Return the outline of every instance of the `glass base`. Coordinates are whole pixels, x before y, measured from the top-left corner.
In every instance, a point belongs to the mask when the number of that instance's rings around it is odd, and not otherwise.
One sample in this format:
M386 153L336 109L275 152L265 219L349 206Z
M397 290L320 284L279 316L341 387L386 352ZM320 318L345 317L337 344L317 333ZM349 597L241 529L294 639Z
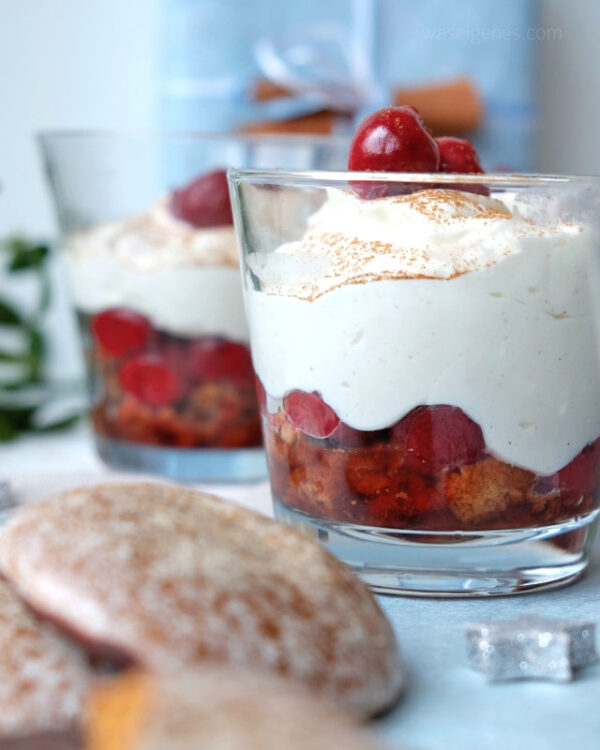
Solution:
M104 462L114 469L155 474L182 482L249 482L263 480L268 475L264 450L260 448L229 449L172 448L146 445L134 442L105 437L96 433L95 440L98 452Z
M275 517L315 538L351 567L356 574L376 592L384 594L436 597L481 597L518 594L561 586L576 580L585 571L600 509L561 524L536 528L462 532L438 532L414 531L353 525L313 518L274 501Z

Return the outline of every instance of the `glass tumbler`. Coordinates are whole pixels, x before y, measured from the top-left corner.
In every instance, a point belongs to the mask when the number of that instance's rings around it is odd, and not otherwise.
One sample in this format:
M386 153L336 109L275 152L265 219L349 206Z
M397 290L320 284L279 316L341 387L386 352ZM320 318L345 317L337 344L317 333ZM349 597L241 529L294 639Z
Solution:
M63 236L63 251L84 346L89 387L91 420L98 452L107 463L115 468L153 472L186 481L254 480L266 476L254 373L249 351L237 249L225 170L229 166L308 168L326 165L338 168L345 160L345 139L189 134L51 132L41 135L41 145Z
M326 172L282 172L243 169L229 171L236 227L243 253L243 274L253 362L258 378L264 437L276 516L311 532L379 592L420 595L461 596L517 593L574 581L585 569L598 514L600 473L600 379L597 322L600 181L594 178Z

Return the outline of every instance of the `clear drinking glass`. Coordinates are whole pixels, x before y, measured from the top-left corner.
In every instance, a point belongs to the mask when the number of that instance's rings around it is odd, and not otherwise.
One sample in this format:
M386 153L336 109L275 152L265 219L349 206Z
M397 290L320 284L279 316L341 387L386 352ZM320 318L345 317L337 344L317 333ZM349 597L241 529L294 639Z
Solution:
M102 458L113 467L154 472L182 480L252 480L266 475L253 369L249 352L236 242L224 169L229 165L306 168L327 165L338 168L345 162L347 143L344 139L190 134L51 132L41 135L41 145L63 235L63 257L67 266L85 351L91 406L91 418L97 447Z
M599 511L600 455L600 373L598 361L597 321L600 179L570 177L265 171L229 170L236 228L243 253L243 274L253 360L258 379L265 442L276 516L312 532L379 592L445 596L517 593L572 581L584 571Z

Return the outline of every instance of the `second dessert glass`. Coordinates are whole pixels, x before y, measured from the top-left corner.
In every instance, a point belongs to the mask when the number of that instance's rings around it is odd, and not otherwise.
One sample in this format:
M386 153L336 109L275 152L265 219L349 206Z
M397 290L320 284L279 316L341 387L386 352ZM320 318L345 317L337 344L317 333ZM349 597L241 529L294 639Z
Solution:
M600 181L596 179L481 175L230 171L236 227L243 247L246 300L254 365L257 372L272 491L277 516L314 534L379 592L458 596L516 593L565 583L579 576L586 567L600 502L600 379L597 326Z
M237 248L224 169L230 165L310 168L319 165L339 166L345 160L345 139L189 134L50 132L40 138L64 239L63 249L84 344L94 436L101 457L115 468L141 470L189 481L253 480L266 474L255 385L243 305Z

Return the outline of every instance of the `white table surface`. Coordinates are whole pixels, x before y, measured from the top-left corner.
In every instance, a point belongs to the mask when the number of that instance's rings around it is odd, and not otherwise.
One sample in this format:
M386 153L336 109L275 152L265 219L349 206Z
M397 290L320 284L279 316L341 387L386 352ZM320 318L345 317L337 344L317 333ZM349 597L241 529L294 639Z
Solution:
M527 611L554 617L589 618L600 623L600 546L596 545L590 570L583 580L561 590L524 596L479 600L428 600L400 597L379 597L380 603L396 629L409 671L409 685L403 699L395 710L372 727L391 747L412 750L560 750L572 747L578 750L600 750L600 663L579 672L572 683L520 682L487 684L483 676L466 666L464 629L465 622L510 618ZM26 438L0 447L0 479L10 479L20 501L31 501L56 490L118 477L107 470L95 455L87 428L81 426L65 434ZM250 485L211 485L202 487L265 513L270 513L270 501L267 483Z

